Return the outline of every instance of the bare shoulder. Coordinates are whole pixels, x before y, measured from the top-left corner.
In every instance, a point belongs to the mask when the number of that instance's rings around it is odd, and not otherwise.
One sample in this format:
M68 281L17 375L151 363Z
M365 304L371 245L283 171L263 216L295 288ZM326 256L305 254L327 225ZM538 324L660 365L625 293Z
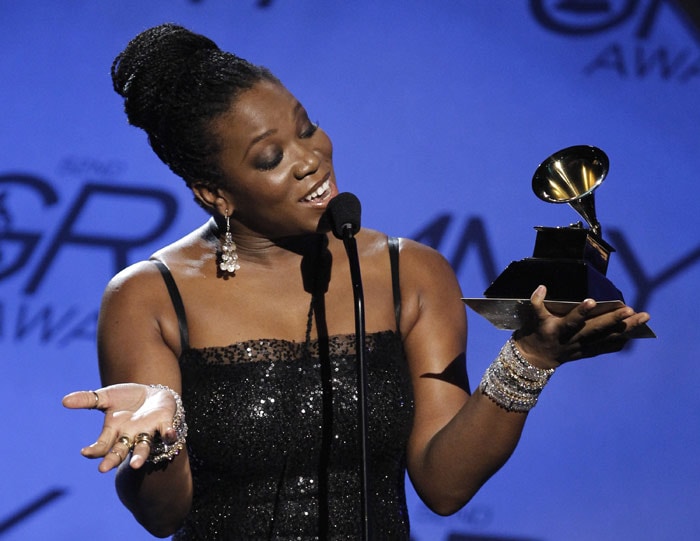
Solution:
M157 260L163 263L174 272L188 266L194 261L198 264L207 257L214 258L216 254L211 250L206 251L206 233L208 226L205 224L184 237L156 251L149 259L135 263L127 267L114 276L108 283L105 293L107 297L117 294L123 297L137 296L142 302L154 297L160 298L164 288L163 278L160 270L153 260Z
M428 287L433 284L459 288L455 274L449 261L436 249L410 239L400 238L400 247L401 274L411 285Z
M387 247L387 235L377 230L363 228L357 236L358 246L361 251L363 256L370 256L382 253L386 253Z
M409 239L401 238L400 243L400 281L403 311L402 320L402 329L405 336L420 334L417 329L423 329L426 336L421 342L428 343L430 333L447 334L447 329L454 327L458 343L462 340L461 336L466 326L463 303L461 302L462 292L457 278L448 260L438 251L421 243Z
M359 247L365 255L380 254L385 254L387 250L387 243L390 236L381 231L363 228L357 236ZM418 257L422 256L427 257L442 257L438 251L428 246L413 240L402 237L396 237L399 242L401 257L411 256Z
M443 259L441 260L447 261L440 252L433 248L422 243L406 238L401 237L400 239L400 248L402 257L421 257Z
M416 288L433 284L456 285L457 281L451 265L441 253L433 248L413 240L401 237L399 241L399 254L401 285ZM380 263L387 262L387 244L389 236L377 230L363 229L358 236L358 244L363 257L369 261L374 260Z
M173 272L180 270L186 272L187 268L191 267L193 263L197 266L205 262L216 258L216 248L218 241L212 230L212 226L211 221L205 223L185 236L162 248L151 255L151 259L156 259L161 261L167 265Z
M160 272L153 261L140 261L129 266L124 269L111 278L106 287L103 302L119 298L132 297L145 300L158 288L154 287L163 281L162 277Z

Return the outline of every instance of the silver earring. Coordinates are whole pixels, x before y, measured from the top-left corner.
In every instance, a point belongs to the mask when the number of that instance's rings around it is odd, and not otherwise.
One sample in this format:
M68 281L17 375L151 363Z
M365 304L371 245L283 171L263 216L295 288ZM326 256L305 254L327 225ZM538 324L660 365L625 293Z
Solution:
M230 219L227 212L225 216L226 224L226 231L223 239L221 243L221 252L219 266L220 270L233 276L240 267L237 262L238 260L237 248L230 231Z

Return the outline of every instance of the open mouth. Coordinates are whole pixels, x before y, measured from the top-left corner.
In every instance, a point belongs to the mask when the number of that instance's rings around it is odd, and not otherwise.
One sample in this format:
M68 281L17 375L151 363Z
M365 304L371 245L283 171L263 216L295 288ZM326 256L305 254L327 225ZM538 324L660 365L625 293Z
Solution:
M312 192L307 195L300 200L306 202L312 202L322 200L326 198L330 193L330 179L326 179L321 185Z

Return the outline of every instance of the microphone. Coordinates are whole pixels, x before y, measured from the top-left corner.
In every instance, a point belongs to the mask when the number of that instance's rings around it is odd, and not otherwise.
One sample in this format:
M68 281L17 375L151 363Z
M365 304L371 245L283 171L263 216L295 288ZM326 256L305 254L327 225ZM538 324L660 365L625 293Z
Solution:
M363 529L362 541L368 541L372 539L371 531L369 482L368 443L367 368L364 352L365 348L365 331L364 298L357 245L354 235L360 230L361 205L357 197L353 193L345 192L339 194L329 202L326 213L333 233L336 238L343 240L349 262L355 307L356 355L358 378L358 419L360 436L361 456L360 470L361 490L361 517Z
M354 236L360 229L361 205L359 199L353 194L349 192L345 192L339 194L328 203L327 212L332 231L336 238L341 239Z

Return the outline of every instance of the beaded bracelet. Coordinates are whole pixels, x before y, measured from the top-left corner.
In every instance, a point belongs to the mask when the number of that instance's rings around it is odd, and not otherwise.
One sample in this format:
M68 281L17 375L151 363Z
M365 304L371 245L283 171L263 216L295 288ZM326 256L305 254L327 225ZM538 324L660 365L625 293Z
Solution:
M156 464L165 460L172 461L180 452L184 448L188 429L185 419L185 413L181 398L178 393L166 386L158 384L159 385L150 385L151 388L168 391L174 398L176 405L176 410L173 419L172 425L177 435L177 440L171 444L166 444L158 434L155 435L147 461Z
M530 364L523 356L511 337L503 347L497 357L486 370L479 386L480 391L498 405L508 411L517 412L527 412L535 406L541 392L553 374L555 369L541 369Z

